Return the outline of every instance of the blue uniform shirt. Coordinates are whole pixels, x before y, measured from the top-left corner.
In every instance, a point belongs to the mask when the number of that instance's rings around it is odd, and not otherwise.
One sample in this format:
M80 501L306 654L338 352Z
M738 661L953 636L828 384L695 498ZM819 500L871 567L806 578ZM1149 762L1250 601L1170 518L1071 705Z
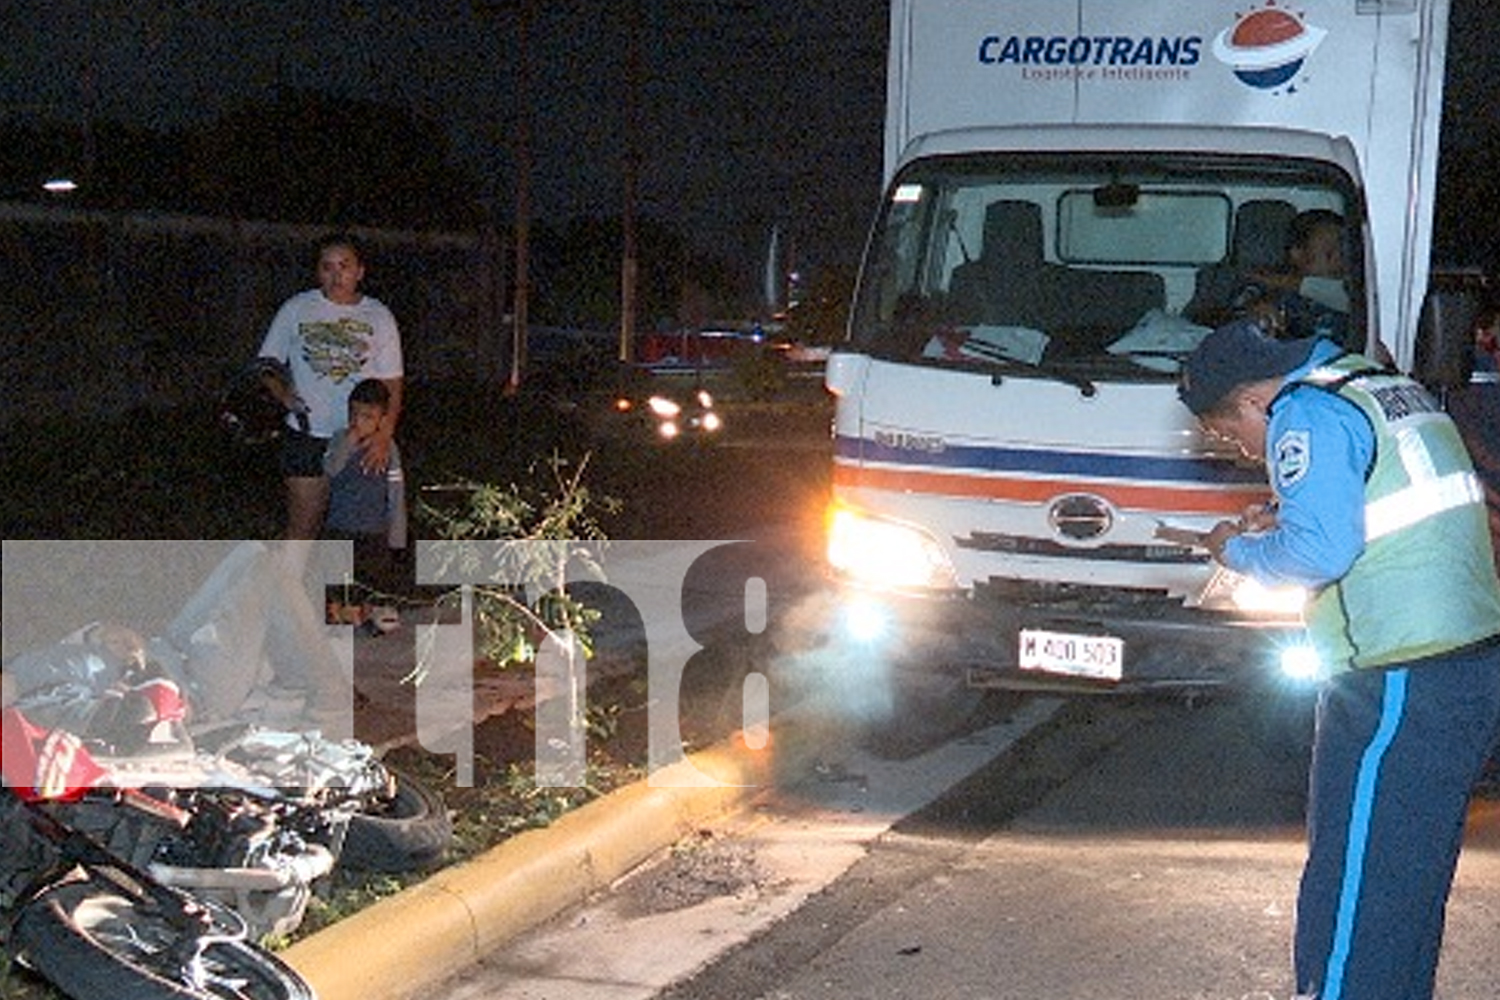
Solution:
M1268 414L1266 461L1269 479L1278 502L1277 527L1269 532L1232 537L1223 548L1223 561L1229 568L1272 586L1291 584L1318 589L1344 576L1365 548L1365 477L1374 460L1375 434L1368 420L1355 404L1329 391L1309 386L1295 386L1276 398ZM1311 369L1344 352L1330 340L1315 344L1307 363L1285 376L1284 385L1296 382Z

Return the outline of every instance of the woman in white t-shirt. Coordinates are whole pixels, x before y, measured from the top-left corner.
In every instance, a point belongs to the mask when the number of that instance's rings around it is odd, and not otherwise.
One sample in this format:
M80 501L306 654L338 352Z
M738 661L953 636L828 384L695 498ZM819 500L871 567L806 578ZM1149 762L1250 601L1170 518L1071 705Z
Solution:
M340 233L325 237L318 243L317 276L319 287L293 295L276 313L260 350L260 356L285 365L290 374L291 392L283 401L289 411L282 444L281 467L287 490L287 539L317 539L327 507L329 485L322 461L330 437L347 426L348 395L362 378L379 378L390 390L386 418L361 442L364 466L375 472L385 468L402 406L403 368L400 334L394 316L384 304L359 290L366 271L361 247L351 235Z

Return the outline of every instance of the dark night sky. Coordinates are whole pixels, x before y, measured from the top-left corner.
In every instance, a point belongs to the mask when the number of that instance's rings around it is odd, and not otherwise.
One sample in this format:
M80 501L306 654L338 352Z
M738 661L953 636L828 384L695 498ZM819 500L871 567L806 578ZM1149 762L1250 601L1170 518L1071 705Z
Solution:
M168 126L213 116L247 100L271 95L278 83L400 103L448 124L457 150L479 168L488 189L469 194L508 202L512 194L508 138L514 125L515 1L483 0L12 0L0 8L0 109L79 120L90 103L99 117ZM782 225L807 263L853 261L875 202L880 166L887 0L641 0L642 65L647 80L640 105L641 211L677 222L701 243L734 259L755 259L774 223ZM537 0L532 34L535 214L551 222L584 213L617 213L621 204L628 3L602 0ZM1488 0L1454 0L1449 92L1450 127L1500 129L1496 94L1500 25Z

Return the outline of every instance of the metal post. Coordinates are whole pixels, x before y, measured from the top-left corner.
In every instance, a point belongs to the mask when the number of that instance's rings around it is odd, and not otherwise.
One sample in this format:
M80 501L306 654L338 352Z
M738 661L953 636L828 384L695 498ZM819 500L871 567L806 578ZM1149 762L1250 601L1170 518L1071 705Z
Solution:
M529 240L531 208L531 56L529 43L530 29L534 13L534 0L521 0L517 23L517 91L518 117L515 135L516 160L515 281L511 370L507 386L509 392L518 391L522 380L527 358L529 291Z
M640 0L630 0L627 10L627 38L624 129L624 180L622 222L623 238L621 276L621 304L619 360L626 363L633 359L637 305L638 266L636 240L636 204L639 163L639 91L641 83L640 32Z

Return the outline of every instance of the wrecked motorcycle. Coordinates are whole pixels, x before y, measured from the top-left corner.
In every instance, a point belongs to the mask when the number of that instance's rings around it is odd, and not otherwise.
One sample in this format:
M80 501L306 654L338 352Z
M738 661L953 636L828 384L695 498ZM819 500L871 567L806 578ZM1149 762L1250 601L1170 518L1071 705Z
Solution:
M62 793L40 797L50 812L161 882L228 905L244 918L255 938L290 934L300 923L314 884L340 864L356 869L394 871L418 869L438 861L451 839L451 825L438 797L419 782L385 767L365 743L324 740L315 733L265 731L237 723L118 756L110 747L67 738L69 734L32 727L18 709L7 709L7 773L41 775ZM57 746L76 743L63 760ZM14 739L12 733L29 733L29 740Z
M313 1000L313 990L295 971L253 941L245 921L232 910L157 881L150 873L113 854L87 834L66 824L40 803L77 793L46 786L69 770L80 746L65 733L49 737L47 768L33 772L34 784L8 782L0 791L0 905L10 917L0 925L9 955L78 1000L155 1000L159 998L239 1000ZM156 815L161 809L147 795L121 790L118 808ZM15 719L6 719L6 743L13 743ZM16 770L15 754L6 754L4 763Z

